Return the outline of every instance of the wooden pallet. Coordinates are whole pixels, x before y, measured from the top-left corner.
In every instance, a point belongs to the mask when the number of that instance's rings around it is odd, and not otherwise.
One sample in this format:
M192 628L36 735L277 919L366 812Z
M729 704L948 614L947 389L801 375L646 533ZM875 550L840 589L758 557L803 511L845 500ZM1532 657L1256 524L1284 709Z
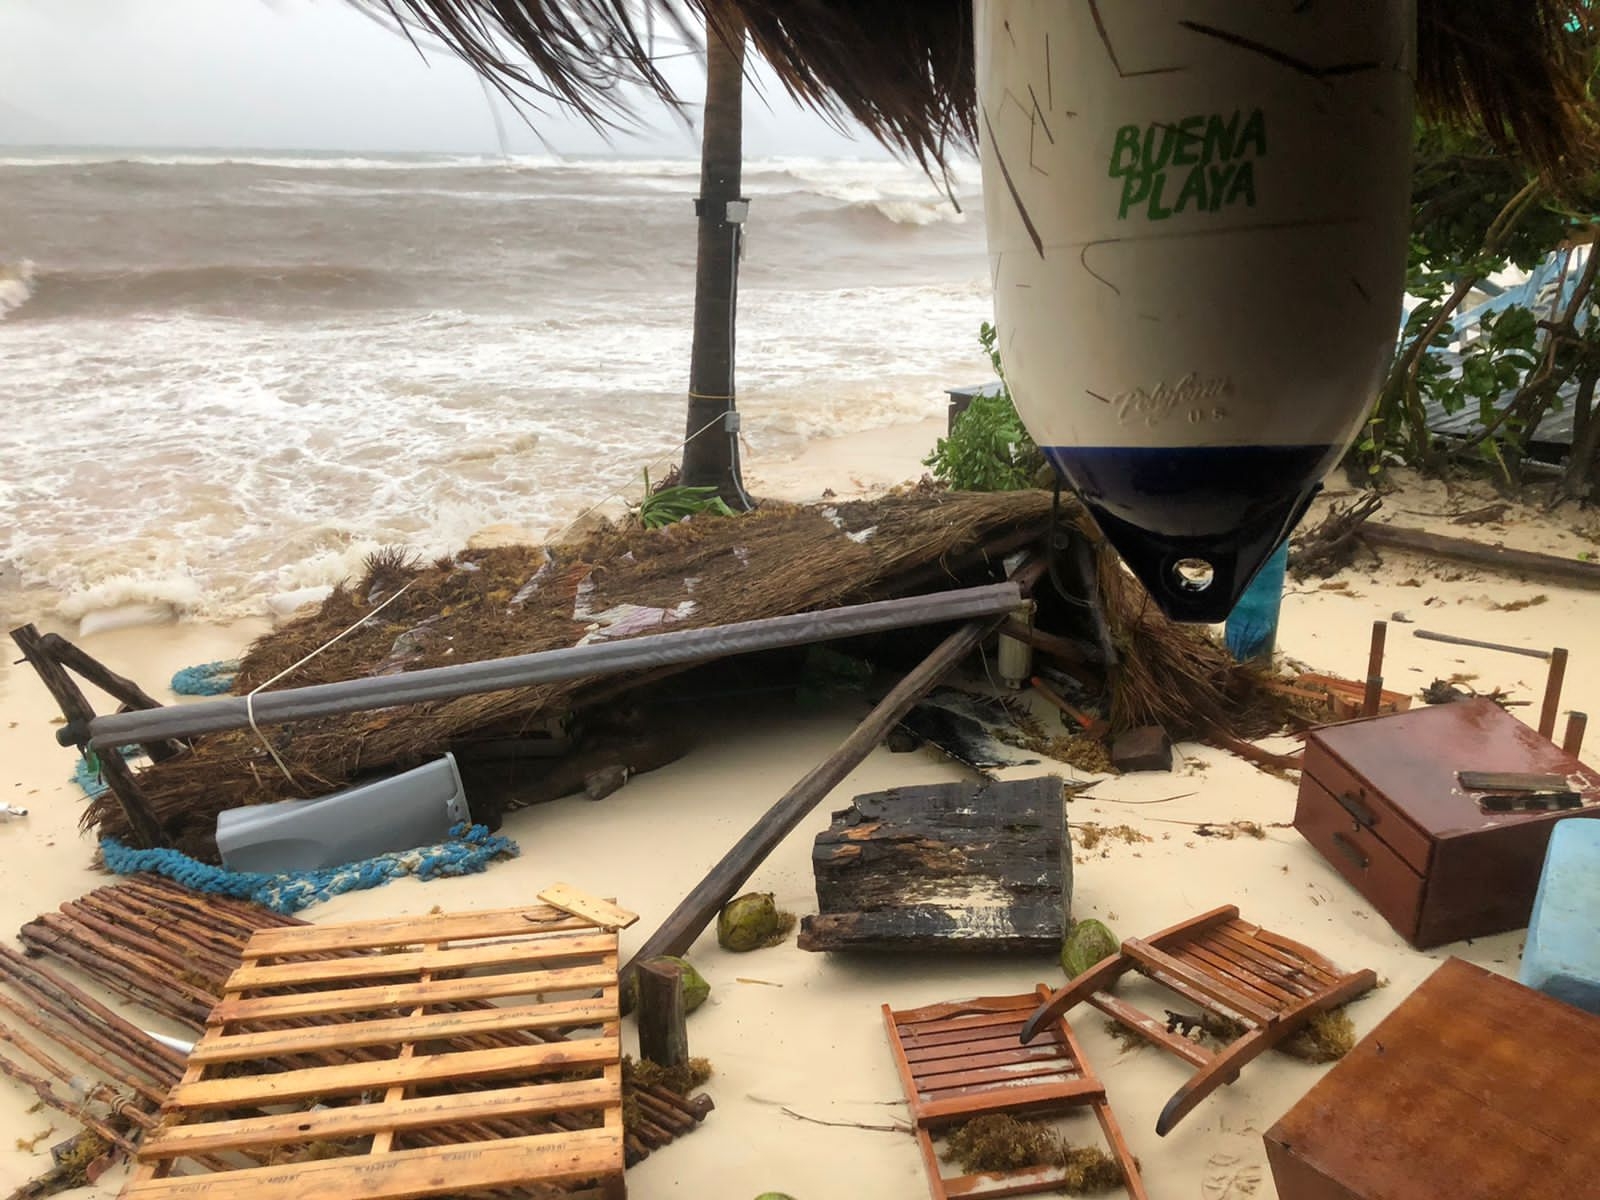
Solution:
M1009 1114L1021 1117L1058 1114L1080 1106L1090 1106L1123 1173L1129 1200L1148 1200L1139 1171L1099 1082L1065 1020L1056 1019L1035 1046L1022 1046L1018 1037L1029 1016L1050 993L1042 984L1033 993L958 1001L898 1012L883 1005L884 1018L934 1199L1025 1195L1059 1191L1065 1173L1049 1166L945 1177L933 1139L937 1131L987 1114Z
M147 1137L123 1196L135 1200L184 1196L216 1200L330 1200L461 1195L492 1188L607 1200L624 1198L617 932L546 904L535 907L258 931L251 937L180 1083L167 1098L160 1126ZM561 1122L548 1133L509 1135L496 1121L548 1116ZM239 1161L237 1169L191 1173L196 1155ZM272 1070L267 1062L309 1055L311 1066Z

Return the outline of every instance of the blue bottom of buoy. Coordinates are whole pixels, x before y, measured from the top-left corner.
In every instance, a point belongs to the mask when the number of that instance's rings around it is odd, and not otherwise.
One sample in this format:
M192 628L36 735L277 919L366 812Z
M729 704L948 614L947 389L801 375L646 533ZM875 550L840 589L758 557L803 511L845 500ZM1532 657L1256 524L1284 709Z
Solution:
M1326 444L1293 446L1153 447L1046 447L1044 453L1088 508L1103 533L1169 617L1182 622L1223 622L1253 577L1300 519L1342 447Z

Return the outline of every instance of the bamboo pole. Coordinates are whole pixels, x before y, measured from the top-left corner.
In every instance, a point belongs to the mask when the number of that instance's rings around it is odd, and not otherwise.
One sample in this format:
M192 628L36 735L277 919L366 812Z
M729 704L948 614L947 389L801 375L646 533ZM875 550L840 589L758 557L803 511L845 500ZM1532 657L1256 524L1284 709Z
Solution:
M624 639L379 677L370 677L150 710L95 717L89 723L89 744L98 749L244 727L267 724L426 702L576 678L592 678L675 663L710 661L736 654L1007 613L1023 600L1017 585L1006 583L756 620Z

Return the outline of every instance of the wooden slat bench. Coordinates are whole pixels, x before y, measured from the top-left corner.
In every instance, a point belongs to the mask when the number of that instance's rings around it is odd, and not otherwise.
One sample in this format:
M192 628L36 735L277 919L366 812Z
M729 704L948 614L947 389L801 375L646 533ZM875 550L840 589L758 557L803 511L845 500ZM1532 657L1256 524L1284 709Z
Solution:
M933 1141L934 1133L983 1115L1046 1116L1083 1106L1090 1106L1122 1171L1130 1200L1148 1200L1137 1167L1099 1082L1065 1020L1051 1022L1045 1040L1036 1046L1021 1046L1018 1037L1030 1013L1050 994L1042 984L1033 993L958 1001L898 1012L884 1004L884 1018L935 1200L1039 1194L1059 1190L1064 1172L1047 1166L946 1177Z
M495 1189L611 1200L625 1198L616 931L547 904L526 908L263 930L253 935L178 1083L163 1106L161 1123L146 1139L123 1197L133 1200L193 1197L208 1200L321 1200L459 1195ZM497 1121L549 1116L549 1133L510 1132ZM238 1169L189 1173L198 1154L238 1161ZM283 1070L300 1055L308 1065Z
M1227 905L1143 939L1125 939L1118 954L1108 956L1053 993L1025 1025L1021 1039L1026 1043L1052 1028L1070 1008L1085 1001L1137 1035L1194 1065L1198 1070L1170 1099L1157 1121L1156 1132L1163 1136L1215 1088L1233 1081L1246 1063L1295 1033L1316 1014L1347 1002L1375 987L1376 976L1370 969L1347 973L1304 945L1241 920L1237 908ZM1243 1026L1245 1033L1217 1052L1194 1042L1110 993L1114 985L1127 971L1137 971L1202 1008Z

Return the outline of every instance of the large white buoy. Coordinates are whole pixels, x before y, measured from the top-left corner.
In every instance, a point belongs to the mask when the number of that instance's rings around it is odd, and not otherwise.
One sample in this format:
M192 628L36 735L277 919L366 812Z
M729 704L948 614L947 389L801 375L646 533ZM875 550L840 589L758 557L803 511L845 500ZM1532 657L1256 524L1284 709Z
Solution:
M976 0L979 117L989 247L1000 352L1017 407L1032 436L1089 508L1105 534L1170 617L1217 622L1303 513L1319 482L1359 429L1394 344L1403 290L1408 232L1415 0Z

